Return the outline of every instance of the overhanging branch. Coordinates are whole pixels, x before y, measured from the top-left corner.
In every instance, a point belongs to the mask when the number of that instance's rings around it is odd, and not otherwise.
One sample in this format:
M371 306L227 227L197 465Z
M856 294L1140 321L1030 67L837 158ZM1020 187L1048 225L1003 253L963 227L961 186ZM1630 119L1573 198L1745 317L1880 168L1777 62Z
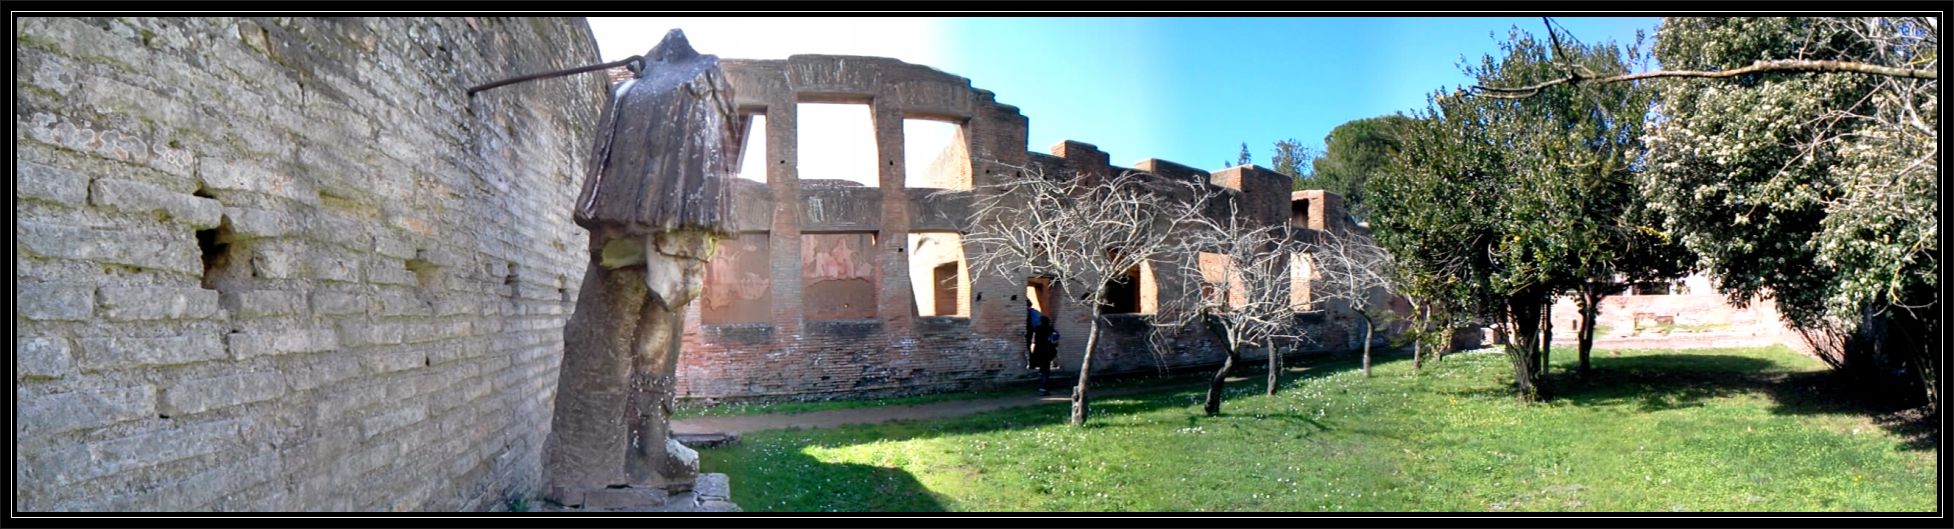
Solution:
M1918 70L1842 61L1785 59L1787 60L1761 60L1744 67L1717 71L1689 70L1662 70L1605 77L1590 78L1576 74L1532 85L1517 87L1490 87L1476 84L1472 90L1490 97L1504 99L1521 99L1534 96L1542 89L1565 84L1570 85L1585 82L1607 83L1662 78L1725 78L1754 73L1775 72L1854 73L1913 79L1938 79L1936 70Z

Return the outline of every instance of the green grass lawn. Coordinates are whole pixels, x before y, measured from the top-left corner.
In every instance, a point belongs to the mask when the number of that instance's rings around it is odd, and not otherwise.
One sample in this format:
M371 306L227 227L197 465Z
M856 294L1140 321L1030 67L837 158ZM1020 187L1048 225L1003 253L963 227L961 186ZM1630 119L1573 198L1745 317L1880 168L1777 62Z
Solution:
M815 430L751 432L736 446L701 449L703 470L730 474L735 502L748 511L1929 511L1935 507L1936 454L1933 447L1874 420L1865 406L1838 403L1819 363L1781 348L1598 353L1587 381L1565 373L1575 355L1559 349L1549 404L1521 405L1508 394L1510 371L1504 356L1492 351L1456 354L1415 374L1406 356L1386 356L1366 381L1347 358L1292 366L1277 397L1262 396L1259 378L1233 384L1220 417L1201 416L1199 390L1176 390L1098 400L1087 428L1067 427L1065 403L1001 410L958 418Z

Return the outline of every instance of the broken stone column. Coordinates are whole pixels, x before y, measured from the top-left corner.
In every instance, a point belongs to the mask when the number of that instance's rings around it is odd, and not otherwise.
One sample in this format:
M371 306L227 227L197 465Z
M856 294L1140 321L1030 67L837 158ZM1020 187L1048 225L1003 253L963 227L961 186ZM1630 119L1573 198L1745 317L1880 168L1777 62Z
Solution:
M669 422L685 307L701 289L705 264L726 227L731 205L729 179L739 155L740 141L732 93L715 56L696 53L678 30L673 30L645 56L635 75L612 86L573 219L589 232L590 260L578 302L565 330L565 354L561 367L551 431L545 445L545 499L564 506L592 509L658 510L673 494L691 492L699 478L696 453L669 437Z

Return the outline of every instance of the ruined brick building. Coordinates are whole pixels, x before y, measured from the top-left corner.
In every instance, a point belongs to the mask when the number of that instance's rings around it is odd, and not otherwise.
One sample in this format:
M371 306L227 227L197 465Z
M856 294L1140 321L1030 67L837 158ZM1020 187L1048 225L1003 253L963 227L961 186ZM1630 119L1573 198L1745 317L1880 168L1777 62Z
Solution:
M1075 301L1057 300L1036 278L971 276L961 233L967 232L971 195L1027 169L1050 175L1101 174L1136 171L1218 187L1261 225L1290 223L1314 230L1351 230L1337 195L1320 191L1292 192L1289 177L1250 165L1209 172L1161 160L1143 160L1128 168L1110 164L1107 154L1088 144L1065 140L1046 153L1026 152L1026 117L962 77L887 58L802 55L775 61L727 60L725 67L750 128L738 194L737 237L726 242L712 264L703 295L691 306L678 380L681 398L820 398L966 388L1028 378L1023 336L1026 297L1079 339L1061 341L1059 365L1072 370L1080 364L1089 309ZM1152 312L1164 296L1176 296L1181 271L1142 266L1117 304L1094 371L1133 372L1218 364L1225 355L1198 332L1186 337L1168 354L1159 357L1143 344L1145 324L1134 315ZM1351 315L1340 307L1318 307L1308 301L1309 279L1299 275L1293 283L1300 318L1315 326L1313 350L1349 347ZM874 139L862 162L824 173L802 163L802 142L850 132ZM858 130L801 126L806 111L833 112L836 106L864 117ZM934 125L952 130L918 142L916 133Z

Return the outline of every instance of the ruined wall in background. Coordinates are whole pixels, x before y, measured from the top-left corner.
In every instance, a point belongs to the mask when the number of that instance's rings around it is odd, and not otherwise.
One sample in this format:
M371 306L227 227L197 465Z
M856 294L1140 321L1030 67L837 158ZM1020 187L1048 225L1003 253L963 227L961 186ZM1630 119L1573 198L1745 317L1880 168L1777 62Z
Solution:
M1726 297L1710 289L1706 282L1696 293L1643 295L1624 294L1606 297L1599 303L1595 323L1597 348L1616 348L1758 347L1779 343L1803 352L1810 349L1795 332L1786 327L1773 301L1761 297L1742 308L1733 307ZM1577 344L1580 314L1577 301L1564 297L1556 300L1553 310L1554 343L1558 345Z
M585 266L585 236L568 218L604 85L598 76L545 80L464 96L465 87L508 76L596 62L597 54L587 26L577 19L408 19L22 18L17 20L16 200L16 506L17 510L474 510L533 492L553 398L565 319Z
M747 174L765 174L765 182L739 181L740 205L733 219L741 238L715 260L701 297L689 307L677 384L680 399L815 399L929 392L992 386L1034 379L1025 345L1026 278L973 273L967 264L975 249L955 235L966 232L972 199L1020 170L1103 176L1131 170L1209 185L1265 225L1285 223L1292 211L1289 177L1251 166L1208 172L1160 160L1143 160L1131 168L1112 166L1106 154L1089 144L1063 141L1048 154L1026 152L1026 117L965 79L923 66L878 57L796 55L784 60L727 60L724 64L742 114L764 117L764 128L750 129L747 150L766 153ZM1152 330L1140 314L1109 315L1093 370L1102 373L1139 373L1219 364L1226 355L1204 328L1176 334L1158 348L1148 341ZM802 103L863 104L874 141L873 164L858 169L872 174L814 174L799 166L800 152L822 148L799 143L820 135L852 133L844 127L799 129ZM1076 300L1054 300L1049 312L1064 337L1058 347L1059 378L1074 376L1083 361L1090 310ZM1200 272L1160 263L1143 268L1129 304L1143 314L1180 295L1184 276ZM1345 348L1353 316L1331 310L1297 314L1320 340L1303 346L1304 352ZM1315 228L1345 229L1337 197L1318 192L1311 198L1331 204L1312 217ZM925 135L943 122L957 127L948 134Z
M990 92L973 89L967 79L887 58L799 55L781 61L727 60L723 62L741 113L764 117L765 128L750 131L749 149L763 150L765 182L740 182L740 207L733 220L745 237L765 237L765 253L742 253L727 267L767 274L716 275L689 309L677 384L679 397L826 397L956 389L1013 380L1031 373L1024 369L1022 279L983 277L957 279L955 315L937 316L934 284L937 262L916 266L908 250L914 233L958 232L967 216L972 187L994 182L1006 165L1023 165L1026 120L1014 107L996 103ZM864 104L876 148L866 174L816 174L799 166L802 140L799 129L801 102ZM905 135L917 119L955 125L946 145L919 146L915 157L906 152ZM732 319L714 300L738 297L732 289L766 297L770 312L757 320L747 311ZM930 289L929 307L919 310L915 288ZM930 249L921 259L932 260L947 250Z

